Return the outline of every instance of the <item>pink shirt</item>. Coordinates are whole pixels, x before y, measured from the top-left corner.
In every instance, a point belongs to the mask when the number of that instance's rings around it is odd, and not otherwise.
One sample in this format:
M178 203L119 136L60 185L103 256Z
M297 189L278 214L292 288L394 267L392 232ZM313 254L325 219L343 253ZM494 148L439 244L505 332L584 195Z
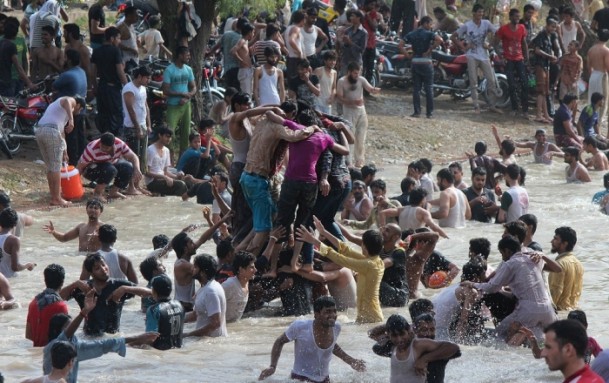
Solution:
M334 140L327 133L316 132L304 140L297 142L289 143L289 162L285 174L286 180L295 181L299 181L313 183L317 182L316 164L322 152L327 149L331 149L334 145ZM287 119L283 124L291 130L303 130L305 127Z

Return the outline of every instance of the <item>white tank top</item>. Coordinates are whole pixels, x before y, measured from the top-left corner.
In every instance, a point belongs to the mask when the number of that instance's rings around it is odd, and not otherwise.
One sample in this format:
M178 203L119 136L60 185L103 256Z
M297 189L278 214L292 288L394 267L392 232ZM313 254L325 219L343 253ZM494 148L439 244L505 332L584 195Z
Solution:
M319 77L320 95L318 96L318 100L323 106L327 106L329 98L330 98L334 81L334 76L326 72L325 68L322 68L321 73Z
M465 227L465 213L466 209L465 204L468 203L465 194L458 190L455 190L456 197L456 201L454 206L449 209L449 213L447 217L439 220L439 227L445 227L460 228Z
M280 99L277 87L277 68L273 67L271 76L268 74L265 67L262 65L261 70L262 74L258 84L259 88L258 90L259 96L260 106L271 105L280 105Z
M130 25L132 26L127 26L130 34L130 38L126 40L121 40L121 45L126 46L133 49L138 50L137 41L134 25ZM137 53L130 52L122 50L121 51L123 59L123 63L127 63L128 61L133 59L137 63L139 63L139 58ZM119 24L125 24L122 22L117 24L117 28Z
M549 143L545 142L541 148L541 152L539 155L537 152L539 147L540 147L539 143L536 143L534 148L533 151L533 155L535 163L551 164L552 162L551 158L550 158L545 157L545 155L548 151Z
M563 46L564 46L566 50L568 45L571 41L573 41L577 39L577 28L574 21L569 30L568 27L563 23L565 22L561 22L560 25L562 33L562 40Z
M15 276L16 272L12 270L11 263L11 255L4 251L4 244L6 240L10 234L4 234L0 236L0 271L5 277L9 278Z
M570 168L568 165L566 168L566 182L569 183L581 183L581 182L577 177L577 172L579 168L586 168L579 162L577 162L575 169L571 172L570 173Z
M405 206L400 213L398 221L401 230L406 230L411 229L413 230L424 227L426 225L424 223L417 220L416 216L417 206Z
M174 282L174 286L175 292L174 299L183 302L190 303L194 303L195 286L194 278L189 285L179 285L177 281ZM174 264L174 269L177 263L181 261L186 261L178 258Z
M301 30L301 34L303 50L305 56L308 57L316 54L316 43L318 35L317 27L313 26L311 32L307 32L304 27Z
M390 373L390 383L425 383L426 379L425 375L421 376L417 375L414 368L415 360L413 345L414 339L409 346L409 354L407 360L398 360L396 354L396 350L394 349L391 356Z
M284 36L285 41L287 50L288 50L288 57L295 58L299 58L298 54L296 52L291 45L289 41L289 37L291 29L296 26L295 25L291 25L286 28L286 30ZM296 44L300 46L301 50L303 50L302 35L299 33L296 38ZM302 28L301 31L302 33Z
M353 210L360 212L361 205L364 199L363 197L359 202L355 201L355 203L353 207ZM349 217L350 220L356 220L358 219L354 216L352 212L350 212Z
M108 252L101 250L99 252L107 265L109 270L109 274L110 278L121 280L127 280L127 278L120 267L120 264L117 250L113 249Z

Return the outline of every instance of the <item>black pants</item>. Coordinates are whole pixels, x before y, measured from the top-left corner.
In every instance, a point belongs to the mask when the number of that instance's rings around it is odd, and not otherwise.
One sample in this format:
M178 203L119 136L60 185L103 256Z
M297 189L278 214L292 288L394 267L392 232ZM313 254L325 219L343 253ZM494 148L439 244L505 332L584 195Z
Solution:
M401 37L403 37L414 29L414 19L416 11L416 4L414 0L394 0L392 4L390 22L390 26L391 30L397 32L399 28L401 22L403 23Z
M98 129L100 133L110 132L117 137L122 136L123 122L122 97L120 83L118 86L100 82L96 96L98 113L96 119L97 130Z
M223 76L225 81L226 87L233 87L237 89L238 90L240 90L240 83L238 79L238 74L239 68L237 67L238 68L233 68L227 71L225 75Z
M509 85L510 99L513 112L518 110L518 91L520 92L519 97L521 102L522 112L528 112L528 77L524 61L516 61L506 60L506 73ZM515 81L518 76L519 82ZM516 89L519 85L520 89Z
M180 180L174 180L172 185L170 187L165 180L155 179L148 184L147 188L150 192L155 193L162 195L182 196L186 192L187 188L185 183Z
M79 113L74 119L74 129L69 133L65 135L65 139L67 147L67 152L69 159L69 164L75 166L76 166L79 160L87 145L85 133L85 116Z
M133 175L133 165L129 162L123 160L119 160L114 165L108 162L91 164L85 169L84 176L88 179L102 185L108 185L114 181L114 185L120 189L126 189Z
M365 48L362 58L363 60L363 75L369 83L371 82L374 71L374 62L376 55L376 48Z

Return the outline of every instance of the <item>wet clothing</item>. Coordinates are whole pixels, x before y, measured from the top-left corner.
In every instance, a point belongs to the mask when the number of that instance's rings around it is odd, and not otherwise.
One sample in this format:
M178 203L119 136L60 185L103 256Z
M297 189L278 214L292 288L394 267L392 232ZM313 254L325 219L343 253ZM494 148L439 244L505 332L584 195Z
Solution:
M572 310L577 308L582 293L584 269L581 263L571 251L557 255L556 262L560 264L563 270L561 273L550 273L548 280L552 299L558 310Z
M249 296L249 292L244 290L237 276L233 276L225 280L222 284L226 299L226 322L228 323L240 320L244 312Z
M520 186L513 186L503 193L501 200L501 209L506 211L506 223L512 222L518 220L520 217L528 212L529 200L527 190Z
M465 219L466 210L466 206L468 203L467 199L463 193L457 189L453 189L456 197L455 205L449 208L448 216L444 218L439 219L438 222L440 227L462 228L466 226Z
M408 303L409 295L409 290L406 278L407 273L406 266L406 254L403 248L399 247L386 254L381 254L381 259L391 258L393 264L391 267L385 268L383 276L380 284L379 297L381 304L388 307L403 307Z
M6 240L11 234L2 234L0 237L0 272L7 278L15 276L16 272L12 268L11 263L11 259L12 255L8 253L4 250L4 244Z
M470 201L483 195L490 201L495 205L495 195L493 190L484 187L480 194L479 194L474 190L473 185L463 191L468 201ZM476 221L483 222L487 223L492 221L494 217L490 216L486 213L482 204L476 204L473 206L470 205L471 209L471 219Z
M415 371L414 364L415 366L415 352L413 346L414 341L409 345L408 357L404 360L399 360L397 357L397 351L394 349L391 356L390 375L390 383L401 383L405 382L412 383L425 383L426 379L425 375L418 375Z
M212 337L227 336L226 323L226 300L224 291L219 283L214 280L209 280L207 284L199 288L196 294L194 309L196 313L196 329L202 328L208 325L210 321L210 317L216 314L220 314L220 327L208 334L208 336Z
M178 301L165 299L148 308L146 315L146 332L154 331L161 333L152 345L155 349L164 350L182 347L182 339L185 314L184 309Z
M47 288L33 299L30 303L28 308L27 321L34 347L40 347L45 346L48 342L49 323L52 317L57 314L68 314L68 308L67 304L54 289Z
M120 264L118 253L117 249L112 249L109 251L104 251L100 250L98 251L101 255L105 262L108 267L109 271L110 278L121 280L127 280L127 277L121 269Z

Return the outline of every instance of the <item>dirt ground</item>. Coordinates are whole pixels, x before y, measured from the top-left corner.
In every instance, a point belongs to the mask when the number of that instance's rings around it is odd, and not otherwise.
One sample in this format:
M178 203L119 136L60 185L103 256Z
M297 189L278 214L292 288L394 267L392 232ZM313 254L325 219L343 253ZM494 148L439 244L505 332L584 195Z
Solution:
M375 163L378 168L406 164L413 160L424 157L431 159L436 166L456 160L464 160L464 151L473 151L474 141L483 140L489 144L489 152L497 154L498 150L491 132L490 123L496 124L501 135L507 135L516 140L529 139L540 125L518 117L514 118L506 114L500 115L484 111L478 115L474 114L470 101L453 101L448 95L443 95L436 99L434 115L433 119L408 117L412 112L412 95L407 90L385 90L375 98L366 100L369 122L367 142L367 162ZM0 190L9 191L14 207L24 209L46 206L48 199L48 194L44 166L33 161L41 159L34 141L26 143L14 160L8 160L4 157L0 157Z

